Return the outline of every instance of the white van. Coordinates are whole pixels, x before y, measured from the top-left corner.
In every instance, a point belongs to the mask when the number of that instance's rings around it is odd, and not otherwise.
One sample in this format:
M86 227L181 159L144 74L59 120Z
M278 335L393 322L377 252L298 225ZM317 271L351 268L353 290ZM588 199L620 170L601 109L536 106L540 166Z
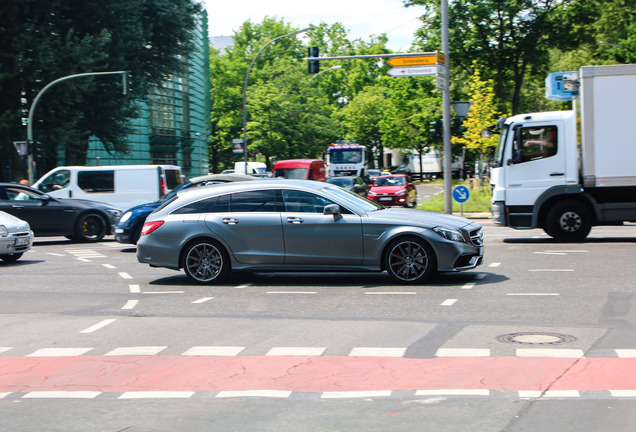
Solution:
M107 203L122 210L126 210L137 205L155 201L180 184L184 182L184 177L179 166L167 165L123 165L119 166L64 166L53 169L40 178L33 186L51 196L61 198L84 199Z
M267 168L265 163L259 162L247 162L247 172L245 162L235 162L234 172L238 174L244 174L251 175L255 174L264 175L267 173Z

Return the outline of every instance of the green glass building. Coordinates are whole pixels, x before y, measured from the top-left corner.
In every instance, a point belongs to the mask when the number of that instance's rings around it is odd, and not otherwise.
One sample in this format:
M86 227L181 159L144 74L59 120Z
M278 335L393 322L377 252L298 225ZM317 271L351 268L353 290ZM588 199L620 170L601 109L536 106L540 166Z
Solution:
M131 121L134 131L128 138L131 150L128 154L110 154L104 150L103 144L96 138L90 138L86 165L171 164L181 166L186 178L207 174L209 163L208 149L207 145L210 127L209 49L207 12L203 10L196 30L193 34L194 50L188 59L188 76L174 75L160 87L154 89L145 101L138 101L140 117Z

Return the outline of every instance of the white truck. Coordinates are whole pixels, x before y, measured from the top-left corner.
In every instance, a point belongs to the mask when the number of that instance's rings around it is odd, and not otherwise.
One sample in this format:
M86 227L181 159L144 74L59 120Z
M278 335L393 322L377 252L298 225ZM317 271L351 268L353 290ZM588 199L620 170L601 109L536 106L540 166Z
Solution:
M420 156L415 150L412 154L408 155L408 160L406 166L406 172L410 175L422 179L427 178L432 179L441 177L443 172L442 159L441 153L438 150L434 149L422 154L421 161Z
M368 163L366 147L355 143L342 143L338 142L329 146L326 152L326 161L328 169L328 177L339 176L358 176L363 178L367 175Z
M500 120L501 133L491 171L493 220L497 224L518 229L542 228L548 235L561 242L577 242L585 239L594 225L618 225L636 221L636 136L630 128L636 111L636 64L625 65L587 66L573 72L550 74L546 82L546 97L558 100L574 100L572 111L563 111L523 114ZM580 113L580 125L576 119Z

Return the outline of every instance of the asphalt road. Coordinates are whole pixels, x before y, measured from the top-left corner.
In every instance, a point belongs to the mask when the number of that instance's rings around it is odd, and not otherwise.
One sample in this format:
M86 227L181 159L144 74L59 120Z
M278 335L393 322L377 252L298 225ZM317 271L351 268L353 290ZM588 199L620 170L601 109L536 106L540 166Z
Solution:
M636 312L634 294L636 226L594 228L586 243L557 244L539 230L515 231L485 222L486 254L484 265L474 271L440 275L424 286L396 286L383 274L238 274L221 286L192 286L182 272L152 268L135 262L135 249L110 240L94 244L77 244L58 238L38 239L32 252L13 265L0 265L0 429L11 431L210 431L354 431L537 431L631 431L636 418L636 385L633 372L636 360Z

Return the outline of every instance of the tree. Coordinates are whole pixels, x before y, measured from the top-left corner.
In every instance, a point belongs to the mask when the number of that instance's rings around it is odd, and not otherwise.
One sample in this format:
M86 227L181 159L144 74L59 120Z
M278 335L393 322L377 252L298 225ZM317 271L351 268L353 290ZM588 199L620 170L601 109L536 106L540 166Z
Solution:
M485 77L494 79L496 92L501 108L509 109L514 113L519 113L521 106L521 94L525 79L530 75L544 75L548 62L550 48L557 47L567 49L577 45L579 40L570 36L577 34L572 27L574 22L557 19L559 11L575 0L520 0L511 2L496 0L457 0L449 3L449 43L454 74L470 75L474 72L471 65L475 59ZM406 5L422 5L425 9L424 22L428 23L418 31L418 45L429 50L440 49L441 45L439 6L439 0L406 0Z
M73 79L59 83L43 94L35 114L34 136L44 144L47 166L55 165L58 152L65 152L67 163L84 165L89 136L95 136L101 140L109 152L128 152L127 139L129 117L136 117L134 99L144 99L149 87L160 84L165 77L185 70L183 59L191 50L190 33L195 27L195 16L202 6L193 0L110 0L106 8L101 1L70 2L62 0L24 0L19 2L5 2L0 8L0 41L5 48L0 58L0 86L3 90L3 100L0 106L0 149L8 149L11 141L25 137L25 128L15 126L40 90L49 83L61 77L79 73L122 70L131 70L134 78L134 94L126 97L121 94L121 76L90 77Z
M495 148L497 141L497 137L483 138L481 135L482 130L492 126L496 123L501 114L497 109L493 87L494 83L492 79L488 80L483 80L479 68L473 64L475 71L470 80L469 91L472 105L463 124L465 130L461 137L452 137L453 143L465 145L467 149L476 151L479 156L480 166L483 166L484 160L491 152Z

